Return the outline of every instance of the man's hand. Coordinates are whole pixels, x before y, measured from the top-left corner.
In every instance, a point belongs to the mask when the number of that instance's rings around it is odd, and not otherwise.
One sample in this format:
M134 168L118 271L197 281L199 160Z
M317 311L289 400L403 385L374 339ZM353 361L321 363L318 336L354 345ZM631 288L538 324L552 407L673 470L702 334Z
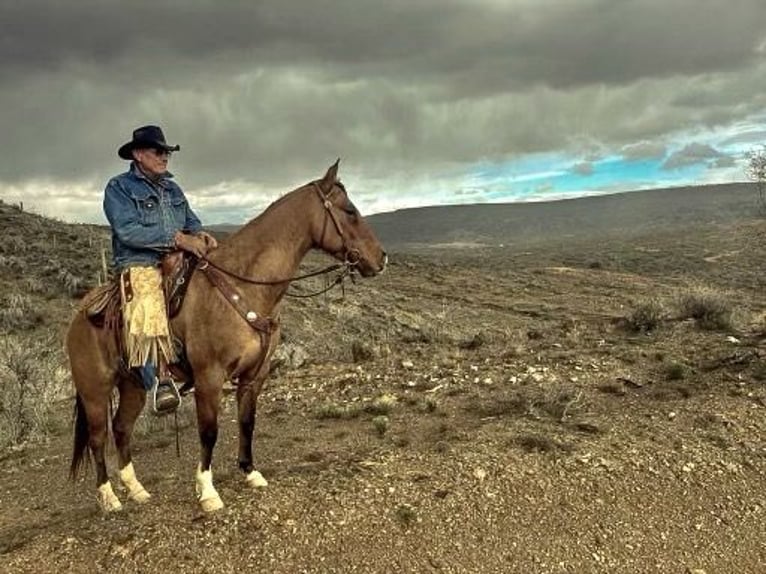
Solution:
M204 238L198 236L185 234L179 231L175 234L174 239L175 247L184 251L189 252L200 258L204 257L208 251L208 246Z
M205 243L208 252L218 247L217 240L210 234L204 231L201 231L197 233L196 232L195 236L202 239Z

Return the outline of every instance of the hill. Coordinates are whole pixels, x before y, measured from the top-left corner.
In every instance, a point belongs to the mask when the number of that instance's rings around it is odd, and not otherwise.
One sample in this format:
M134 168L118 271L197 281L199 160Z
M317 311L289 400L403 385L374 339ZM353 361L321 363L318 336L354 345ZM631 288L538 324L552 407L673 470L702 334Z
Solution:
M274 572L508 572L512 573L763 572L766 532L766 362L763 351L766 223L747 208L748 192L733 190L690 210L683 190L671 210L666 195L651 193L522 206L526 217L512 216L530 232L507 237L506 219L488 214L480 224L463 215L453 224L474 233L497 228L480 248L400 249L394 236L390 266L384 274L314 299L287 301L282 317L286 354L259 400L255 448L257 465L270 484L266 490L248 491L237 466L237 406L232 392L222 398L218 444L213 465L216 486L227 507L215 515L201 515L193 487L199 448L192 401L186 401L179 414L181 455L174 457L174 421L142 415L134 440L136 473L153 496L147 505L127 503L121 515L101 517L96 506L94 474L63 487L71 450L71 387L59 341L76 300L58 279L59 269L93 280L100 266L99 229L63 224L14 210L0 210L0 232L24 247L2 254L9 265L1 283L6 302L26 301L25 313L6 315L0 328L0 572L225 572L249 568ZM455 240L430 211L429 245ZM417 219L393 220L394 230L420 226ZM648 200L639 217L624 205ZM115 454L110 453L109 469L117 485ZM324 261L312 255L305 265L318 268Z
M658 231L679 226L729 223L739 219L753 217L758 213L757 190L754 184L740 183L699 187L676 188L614 194L536 203L481 204L458 206L443 206L408 209L373 215L368 218L384 244L399 248L457 243L499 245L512 245L598 235L631 234Z

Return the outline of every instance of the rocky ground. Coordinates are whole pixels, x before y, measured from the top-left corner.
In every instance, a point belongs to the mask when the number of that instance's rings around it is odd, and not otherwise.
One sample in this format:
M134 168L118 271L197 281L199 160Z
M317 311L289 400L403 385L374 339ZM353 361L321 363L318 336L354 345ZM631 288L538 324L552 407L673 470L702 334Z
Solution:
M180 457L176 456L172 419L153 420L146 414L136 437L135 460L138 474L154 497L143 507L127 502L123 512L104 517L96 507L93 472L72 484L67 481L71 437L67 432L5 452L0 470L0 572L226 572L252 570L275 572L751 573L766 572L766 351L763 346L763 240L766 222L751 220L722 226L686 227L662 232L494 246L457 246L394 254L386 275L347 286L346 294L288 303L285 321L285 358L260 400L256 458L269 484L265 490L249 491L237 469L234 397L225 397L221 433L213 467L216 484L226 506L216 514L203 516L193 495L197 442L190 404L181 411Z

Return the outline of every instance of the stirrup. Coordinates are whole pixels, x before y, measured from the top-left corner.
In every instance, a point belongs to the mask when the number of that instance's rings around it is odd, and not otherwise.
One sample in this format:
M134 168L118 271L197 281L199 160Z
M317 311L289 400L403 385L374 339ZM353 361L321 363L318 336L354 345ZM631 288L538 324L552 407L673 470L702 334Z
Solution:
M181 396L177 388L172 379L164 379L160 380L157 380L152 390L152 407L154 414L159 415L169 414L177 410L181 403ZM170 399L166 398L165 402L172 402L172 405L166 404L165 405L157 403L158 393L161 390L168 389L170 392Z

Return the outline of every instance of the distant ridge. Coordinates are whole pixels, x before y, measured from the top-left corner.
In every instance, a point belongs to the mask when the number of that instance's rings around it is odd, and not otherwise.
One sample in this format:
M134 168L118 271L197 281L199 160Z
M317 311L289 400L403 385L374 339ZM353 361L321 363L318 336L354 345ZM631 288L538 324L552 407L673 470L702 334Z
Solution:
M455 243L470 244L510 244L614 234L631 234L690 225L719 224L758 216L759 209L756 185L751 183L723 184L650 190L531 203L480 204L415 208L373 215L367 218L386 247L424 246Z

